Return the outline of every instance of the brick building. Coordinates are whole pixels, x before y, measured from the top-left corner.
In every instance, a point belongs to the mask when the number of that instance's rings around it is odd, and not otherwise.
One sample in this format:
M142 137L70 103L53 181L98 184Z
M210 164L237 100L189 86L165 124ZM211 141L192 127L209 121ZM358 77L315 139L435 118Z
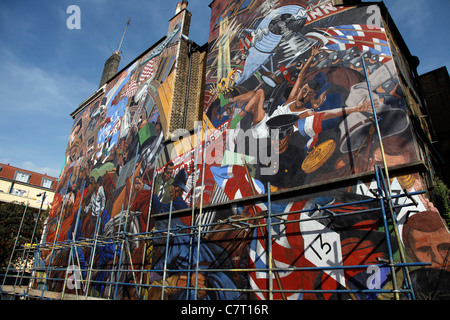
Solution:
M40 249L48 276L30 289L30 295L64 299L104 299L185 300L190 299L243 300L275 299L314 300L350 299L354 300L448 298L449 279L448 250L432 256L423 252L448 247L450 234L439 212L429 198L439 154L434 149L431 123L418 83L417 58L411 55L383 2L308 0L215 0L210 3L211 12L209 41L201 47L188 39L191 17L186 0L178 4L167 34L109 80L102 77L100 88L73 112L74 125L66 154L66 160L49 218L48 231ZM77 286L69 285L65 268L76 266L82 277ZM71 249L58 245L72 243ZM15 293L22 288L8 288Z
M441 155L442 159L450 159L450 132L446 120L450 111L450 78L446 67L442 67L424 74L420 75L419 79L421 84L425 101L429 111L428 114L433 124L434 132L434 142ZM450 185L450 173L448 169L448 162L446 161L443 163L441 162L435 167L441 179L444 180L447 185Z

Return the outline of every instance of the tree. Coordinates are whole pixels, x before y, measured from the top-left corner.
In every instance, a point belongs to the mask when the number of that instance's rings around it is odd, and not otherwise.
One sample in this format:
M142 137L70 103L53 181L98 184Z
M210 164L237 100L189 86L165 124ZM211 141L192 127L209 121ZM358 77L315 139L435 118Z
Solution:
M450 191L446 184L441 180L435 176L433 183L434 188L432 193L434 197L433 201L435 205L438 209L442 217L446 222L447 226L450 227Z
M36 220L38 216L38 210L30 208L23 204L15 203L0 203L0 269L5 270L8 266L9 261L11 257L19 230L23 219L22 225L16 247L16 251L12 263L20 262L23 253L22 246L27 243L31 243L31 237L36 226L35 238L33 243L39 242L42 232L45 219L49 215L45 211L41 213L38 223L36 224Z

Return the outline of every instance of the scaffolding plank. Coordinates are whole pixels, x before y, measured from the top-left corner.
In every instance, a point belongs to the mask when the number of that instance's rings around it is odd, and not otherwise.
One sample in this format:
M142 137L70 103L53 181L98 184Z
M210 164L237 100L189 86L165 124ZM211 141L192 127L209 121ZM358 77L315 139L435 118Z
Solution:
M36 297L40 297L44 298L49 299L61 300L61 292L57 292L44 290L34 289L30 289L26 286L12 286L6 285L1 287L2 291L7 293L20 295L24 294L27 296ZM65 293L62 300L109 300L103 298L80 295L70 294Z

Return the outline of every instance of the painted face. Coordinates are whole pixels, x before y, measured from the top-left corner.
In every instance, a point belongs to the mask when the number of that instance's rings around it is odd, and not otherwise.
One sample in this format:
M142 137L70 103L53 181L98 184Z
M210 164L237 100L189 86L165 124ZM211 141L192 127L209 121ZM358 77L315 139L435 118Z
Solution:
M135 192L138 192L143 189L144 185L143 181L139 178L137 176L134 181L134 188Z
M171 186L170 194L172 202L173 201L174 201L178 198L183 194L183 191L181 187L177 186Z
M297 96L296 104L296 108L299 109L300 109L304 108L307 103L312 100L316 92L311 88L310 88L308 84L305 84L300 90Z
M173 172L173 166L167 166L164 172L163 171L163 175L162 177L164 181L167 181L171 176Z
M446 271L450 271L450 267L446 261L447 254L450 247L450 237L449 233L444 229L446 228L442 228L434 232L424 232L416 230L413 230L410 236L413 239L412 243L414 251L419 261L432 263L431 267L440 269L445 265L447 265Z

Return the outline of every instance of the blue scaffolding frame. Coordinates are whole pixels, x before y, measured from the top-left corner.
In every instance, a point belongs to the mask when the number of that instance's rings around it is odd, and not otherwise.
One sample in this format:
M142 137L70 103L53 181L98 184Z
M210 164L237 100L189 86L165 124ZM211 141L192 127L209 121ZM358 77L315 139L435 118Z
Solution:
M294 292L299 293L374 294L392 294L395 300L403 299L416 300L409 274L409 268L430 265L426 263L404 261L404 257L400 253L401 262L395 261L390 230L394 230L394 235L398 236L397 218L394 210L404 207L416 205L412 196L423 194L424 190L392 196L386 187L386 179L381 167L375 166L375 177L377 184L376 197L354 202L335 204L289 212L273 212L271 204L272 198L269 183L267 196L268 210L257 217L228 218L211 223L186 226L176 225L171 227L172 216L174 214L172 204L167 215L169 222L167 230L153 230L140 233L128 233L125 224L121 223L117 234L107 239L99 237L97 227L94 239L78 239L74 236L71 240L53 242L37 244L25 247L14 248L2 285L2 295L13 295L28 299L86 299L99 298L89 290L92 283L109 287L109 295L104 299L119 299L118 288L135 287L138 299L145 299L143 289L160 288L160 298L165 299L166 290L183 290L195 292L190 297L196 298L199 290L198 281L199 273L229 272L234 273L264 272L268 274L268 288L257 290L249 288L220 288L202 287L201 291L232 291L244 293L266 292L269 299L273 299L275 292L282 295ZM379 202L379 207L337 214L341 216L377 212L381 212L387 246L388 260L374 264L307 267L289 267L281 268L274 265L272 258L273 227L290 223L326 219L335 215L334 211L340 207L352 205L363 205L372 202ZM266 229L265 235L267 244L268 268L231 268L227 269L199 268L200 241L209 233L230 231L238 229ZM392 289L356 289L318 290L308 289L289 290L274 289L272 284L279 272L309 272L329 270L367 269L373 267L390 269ZM66 289L49 294L51 284L62 283L65 289L68 279L67 266L60 266L49 263L45 266L45 276L39 277L43 270L33 268L30 276L25 275L25 265L18 275L7 275L14 270L11 263L14 254L21 252L22 262L28 259L28 255L33 250L39 252L50 250L52 259L57 251L68 251L68 264L77 262L80 271L78 280L82 285L75 290L75 294L65 293ZM143 265L138 268L129 263L131 261L129 241L161 241L165 247L164 267L160 269L146 269ZM193 267L172 269L168 265L167 255L172 238L188 235L197 242L196 251L190 254L190 259L197 255ZM119 250L113 254L119 256L118 265L114 264L108 268L98 268L93 263L95 256L91 256L91 262L84 270L75 254L78 248L88 247L92 252L114 242ZM195 283L188 283L185 287L167 283L168 273L178 274L187 273L190 280L194 274ZM301 213L311 213L318 209L327 214L319 216L287 221L280 216ZM157 284L142 283L143 276L150 272L159 272L163 274L162 282ZM103 280L91 279L94 272L116 272L115 277ZM393 201L404 196L412 200L396 206ZM132 282L120 281L122 273L132 274ZM11 286L5 285L7 277L15 279L15 284ZM38 289L31 289L34 282L45 283ZM400 282L396 275L401 268L404 279ZM205 228L225 224L226 228L217 229ZM192 210L192 214L201 214L202 207ZM255 218L260 220L259 223L251 223ZM29 284L25 286L21 285L24 280ZM397 248L402 251L401 244ZM86 275L85 280L80 275ZM55 276L58 272L61 276Z

